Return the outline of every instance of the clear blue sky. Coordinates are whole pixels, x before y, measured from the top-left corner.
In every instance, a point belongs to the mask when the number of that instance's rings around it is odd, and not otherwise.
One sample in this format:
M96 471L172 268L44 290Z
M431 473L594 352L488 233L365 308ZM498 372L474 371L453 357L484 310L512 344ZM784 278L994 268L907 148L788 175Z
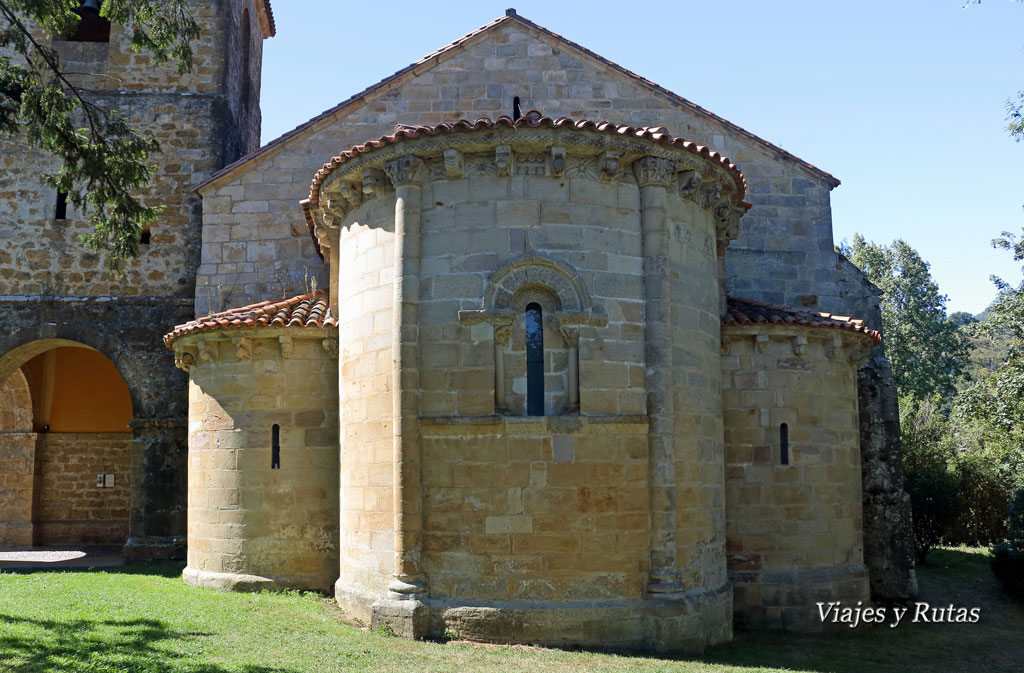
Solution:
M916 0L847 2L738 0L634 4L597 1L582 4L527 0L462 3L369 3L278 0L273 4L278 34L264 43L262 140L266 142L443 45L503 14L506 7L656 82L836 175L844 183L831 193L836 242L860 233L883 244L901 236L920 252L949 301L948 311L981 312L995 295L988 275L995 273L1015 283L1021 279L1021 265L988 243L1004 229L1019 233L1024 222L1024 143L1014 143L1005 130L1004 101L1024 86L1024 3L990 0L964 10L962 0ZM342 148L325 148L325 159Z

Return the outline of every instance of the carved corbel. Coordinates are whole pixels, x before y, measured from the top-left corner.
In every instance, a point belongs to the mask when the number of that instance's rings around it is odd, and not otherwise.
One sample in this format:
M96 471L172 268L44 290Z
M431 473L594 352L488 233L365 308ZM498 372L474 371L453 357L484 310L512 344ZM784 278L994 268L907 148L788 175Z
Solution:
M240 360L247 360L252 358L252 341L250 337L238 336L234 336L232 340L235 350L236 357Z
M770 340L770 337L766 335L755 335L755 348L756 352L760 353L764 353Z
M327 250L330 248L329 227L324 225L317 225L314 230L317 241L321 250Z
M293 356L294 348L292 337L289 335L281 335L279 338L279 343L281 355L284 358L290 358Z
M498 176L507 176L514 173L513 164L513 157L512 150L510 145L499 145L495 147L495 161Z
M566 147L551 147L551 161L552 175L556 177L560 177L564 174L566 163Z
M212 361L216 360L215 356L216 352L216 347L215 343L210 342L204 339L200 339L197 344L199 360L204 361Z
M679 195L684 198L692 200L696 200L698 193L703 181L702 175L696 169L688 169L679 173L678 183L679 185Z
M722 335L721 338L720 351L722 355L727 355L731 352L732 342L732 338L727 335Z
M407 185L421 182L423 177L425 164L422 159L414 155L406 155L390 162L385 167L385 172L395 186Z
M351 207L357 207L363 202L363 196L362 185L354 182L343 182L339 190L340 195L348 202Z
M698 201L699 205L704 208L709 208L714 204L720 200L722 192L721 184L716 183L712 183L704 187Z
M384 172L378 169L372 168L363 169L362 176L362 192L366 198L374 198L384 190L386 182L386 176Z
M191 352L185 351L176 351L175 356L175 366L185 372L188 373L195 363L195 358Z
M460 178L464 176L464 158L461 151L451 148L444 151L443 158L445 173L450 178Z
M602 181L608 181L612 180L619 169L620 165L620 152L610 151L603 152L600 156L598 164L600 171L600 176Z
M859 365L866 361L870 355L871 346L863 343L858 343L850 347L848 355L848 362Z
M824 351L827 358L834 358L842 348L843 344L842 336L833 336L831 341Z
M338 357L338 339L334 338L326 338L322 340L321 344L328 357L333 359Z
M634 173L639 187L656 186L667 187L672 181L676 168L676 163L670 160L651 156L646 156L636 160L633 164Z
M802 335L793 337L792 343L792 348L793 352L796 356L800 356L804 353L807 343L807 337Z

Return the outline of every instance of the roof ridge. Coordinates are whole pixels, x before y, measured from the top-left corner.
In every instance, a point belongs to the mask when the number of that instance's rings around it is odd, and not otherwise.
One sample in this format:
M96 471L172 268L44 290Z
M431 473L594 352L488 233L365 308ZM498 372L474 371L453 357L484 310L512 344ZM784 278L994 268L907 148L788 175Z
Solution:
M198 192L205 187L234 172L254 159L280 146L373 92L384 87L401 76L461 46L465 43L494 28L510 21L517 21L555 40L560 42L664 95L699 114L709 117L714 120L806 168L822 177L834 187L839 185L840 181L828 172L743 128L713 113L708 110L565 37L527 19L512 11L462 36L373 84L279 136L261 147L218 170L194 186L193 190Z

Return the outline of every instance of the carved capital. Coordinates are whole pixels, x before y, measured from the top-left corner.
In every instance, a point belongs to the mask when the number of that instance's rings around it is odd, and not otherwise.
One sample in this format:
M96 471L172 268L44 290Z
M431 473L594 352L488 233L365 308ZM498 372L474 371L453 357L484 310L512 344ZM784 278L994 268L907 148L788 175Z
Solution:
M362 192L366 198L374 198L385 189L386 181L386 177L384 172L378 169L372 168L363 169L362 176Z
M600 173L600 177L602 181L609 181L614 178L620 167L620 152L610 151L603 152L600 156L598 162Z
M559 331L567 348L579 348L579 326L574 325L568 326L559 325Z
M443 158L444 169L446 174L449 178L460 178L464 176L464 158L462 152L451 148L444 151Z
M566 147L551 147L551 165L552 175L556 177L561 177L564 173L566 165Z
M495 147L495 164L497 168L497 176L507 176L514 173L513 166L513 157L512 150L510 145L499 145Z
M639 187L656 186L668 187L672 180L676 169L676 163L670 160L651 156L645 156L635 161L633 165L634 173Z
M420 183L423 178L425 165L422 159L414 155L406 155L386 164L385 169L387 175L395 186L407 185Z
M236 357L240 360L247 360L252 358L252 341L250 337L238 336L234 336L232 340L235 350Z
M328 357L333 359L338 357L338 339L334 338L326 338L322 340L321 344Z
M508 345L512 335L512 325L494 325L494 343L503 348Z

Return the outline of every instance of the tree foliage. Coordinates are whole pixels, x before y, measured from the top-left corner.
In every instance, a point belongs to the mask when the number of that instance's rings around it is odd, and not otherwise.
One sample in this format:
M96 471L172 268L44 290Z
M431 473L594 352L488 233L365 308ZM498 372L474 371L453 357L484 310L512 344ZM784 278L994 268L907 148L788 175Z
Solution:
M892 363L894 375L900 394L918 400L925 399L937 394L948 398L955 392L957 379L965 365L971 348L969 340L956 323L947 320L945 305L947 300L930 276L929 266L911 246L901 239L895 240L890 247L868 242L859 234L855 234L852 245L843 247L841 251L866 274L869 280L882 290L881 310L886 352Z
M50 37L72 34L80 19L77 0L0 0L0 134L19 135L31 145L53 154L62 164L56 173L43 175L49 187L67 194L69 201L81 212L86 213L94 231L82 238L88 248L108 250L108 266L117 272L126 259L138 256L138 237L141 227L157 218L160 208L143 204L135 193L150 182L154 168L147 163L150 155L161 150L156 140L141 135L119 112L101 107L70 81L56 50L46 45ZM201 32L188 7L188 0L104 0L101 15L127 29L133 50L148 49L155 63L174 61L182 73L192 68L191 43Z

